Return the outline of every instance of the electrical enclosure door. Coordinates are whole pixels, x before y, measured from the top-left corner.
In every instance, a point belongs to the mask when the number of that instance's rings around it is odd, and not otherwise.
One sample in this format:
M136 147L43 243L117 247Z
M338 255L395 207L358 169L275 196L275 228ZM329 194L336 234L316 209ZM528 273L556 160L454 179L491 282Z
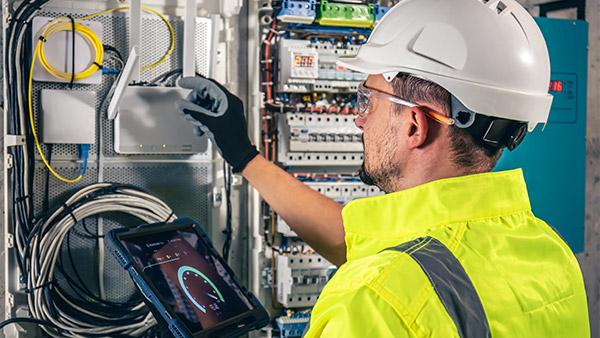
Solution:
M506 150L494 171L522 168L527 185L533 213L556 229L575 253L582 252L584 247L586 129L587 61L588 25L586 21L560 19L536 18L548 46L551 66L551 79L548 92L554 96L548 122L544 129L540 124L533 132L528 134L521 145L513 152Z

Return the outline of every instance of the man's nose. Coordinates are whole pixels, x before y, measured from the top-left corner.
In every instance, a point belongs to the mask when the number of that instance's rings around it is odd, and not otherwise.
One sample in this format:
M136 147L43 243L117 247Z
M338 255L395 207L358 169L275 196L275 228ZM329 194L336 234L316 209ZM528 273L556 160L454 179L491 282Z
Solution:
M354 122L357 127L362 130L363 130L363 127L366 120L366 114L362 114L357 116Z

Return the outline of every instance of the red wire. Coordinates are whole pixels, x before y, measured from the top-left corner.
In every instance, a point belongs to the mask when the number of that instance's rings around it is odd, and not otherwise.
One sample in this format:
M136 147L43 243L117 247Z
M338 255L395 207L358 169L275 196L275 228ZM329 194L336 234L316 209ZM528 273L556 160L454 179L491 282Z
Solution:
M273 37L276 26L276 22L277 21L273 20L272 29L266 40L265 51L265 74L266 98L267 103L270 103L272 99L272 89L270 84L271 80L271 76L270 72L272 67L270 60L270 42ZM263 109L264 130L265 156L268 160L270 157L269 134L269 125L268 120L266 117L267 113L266 109Z

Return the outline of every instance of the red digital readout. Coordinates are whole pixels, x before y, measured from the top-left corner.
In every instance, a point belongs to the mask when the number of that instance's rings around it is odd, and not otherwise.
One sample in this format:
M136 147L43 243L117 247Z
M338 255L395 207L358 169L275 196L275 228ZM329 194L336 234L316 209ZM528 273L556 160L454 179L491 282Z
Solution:
M549 84L549 88L548 91L555 92L562 92L563 88L563 82L559 80L552 81L552 79Z
M299 56L295 56L295 67L310 68L314 67L315 65L315 57L313 56L305 56L297 55Z

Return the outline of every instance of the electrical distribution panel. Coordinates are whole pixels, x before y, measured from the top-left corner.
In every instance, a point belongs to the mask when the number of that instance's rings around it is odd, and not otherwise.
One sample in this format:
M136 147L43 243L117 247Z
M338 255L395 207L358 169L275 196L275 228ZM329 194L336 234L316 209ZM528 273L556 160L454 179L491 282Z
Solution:
M364 185L357 176L358 168L363 162L362 131L354 125L357 114L356 92L360 83L366 79L367 75L335 65L338 57L355 55L360 47L367 39L374 25L389 8L378 5L358 2L349 3L308 0L309 1L271 1L273 10L263 22L260 54L262 105L262 147L267 158L280 166L309 187L342 204L346 204L353 199L379 195L383 193L379 188ZM281 217L276 215L264 201L262 206L264 225L265 252L259 255L262 267L260 272L263 298L273 309L272 337L300 337L310 319L311 310L325 285L338 269L303 242Z

